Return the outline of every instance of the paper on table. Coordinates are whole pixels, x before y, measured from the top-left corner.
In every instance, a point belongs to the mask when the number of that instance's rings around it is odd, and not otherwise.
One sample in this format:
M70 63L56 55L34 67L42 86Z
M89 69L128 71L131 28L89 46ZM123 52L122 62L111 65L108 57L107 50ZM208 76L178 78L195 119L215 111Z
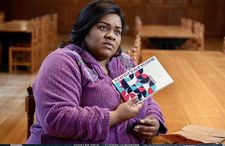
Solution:
M225 140L225 130L216 129L212 128L208 128L200 126L194 125L186 125L182 130L171 134L161 135L168 143L173 143L188 144L192 144L209 143L213 143L217 144L220 143Z

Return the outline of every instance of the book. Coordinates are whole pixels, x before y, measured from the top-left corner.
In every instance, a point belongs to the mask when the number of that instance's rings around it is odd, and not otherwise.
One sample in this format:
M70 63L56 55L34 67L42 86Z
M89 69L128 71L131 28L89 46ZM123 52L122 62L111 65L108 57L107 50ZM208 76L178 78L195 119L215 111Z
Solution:
M152 57L133 68L129 70L123 74L112 80L113 83L116 88L121 94L124 101L127 101L132 98L137 98L137 102L143 101L155 93L174 82L174 81L166 71L155 56Z

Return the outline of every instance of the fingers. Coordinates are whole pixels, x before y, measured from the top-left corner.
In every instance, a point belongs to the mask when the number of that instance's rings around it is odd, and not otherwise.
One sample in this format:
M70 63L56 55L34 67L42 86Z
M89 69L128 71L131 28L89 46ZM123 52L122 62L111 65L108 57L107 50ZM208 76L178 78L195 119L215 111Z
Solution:
M141 102L136 104L135 104L130 107L135 111L138 112L142 109L143 105L143 102Z
M135 126L133 130L139 134L137 135L139 135L144 138L149 139L150 139L155 136L157 132L157 128L152 126L148 126L139 125Z
M159 127L159 121L153 117L147 117L145 118L140 120L140 125L135 126L133 130L136 132L137 132L137 134L144 138L149 139L150 139L154 136L155 136L158 131Z
M140 131L151 132L156 133L158 129L156 128L158 127L150 126L138 125L136 126L135 126L133 130L137 132Z
M128 103L131 107L132 106L136 104L138 102L138 98L136 97L132 97L134 98L129 98Z
M135 104L135 100L137 100L133 98L129 98L129 100L127 102L129 106L131 106Z
M144 118L146 119L141 119L140 122L140 124L145 125L157 125L158 123L158 121L154 118Z
M150 132L140 131L139 134L140 135L144 138L146 139L150 139L155 136L155 133L154 132Z
M138 112L142 109L143 105L142 104L138 104L138 105L131 106L130 109L132 111L136 113L140 113Z
M139 130L149 132L153 132L157 131L157 128L153 126L149 126L141 125L139 129Z
M140 102L134 105L134 106L140 109L143 107L143 103L145 102Z
M127 101L129 106L133 107L142 108L142 107L144 103L143 101L138 102L138 101L137 97L133 97L135 98L130 99Z

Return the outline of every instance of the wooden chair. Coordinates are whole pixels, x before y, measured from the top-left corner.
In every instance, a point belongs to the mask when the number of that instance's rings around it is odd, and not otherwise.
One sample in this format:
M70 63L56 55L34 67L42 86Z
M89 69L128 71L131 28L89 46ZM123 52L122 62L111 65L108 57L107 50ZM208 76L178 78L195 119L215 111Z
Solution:
M27 89L28 96L26 96L25 101L25 110L27 114L27 138L29 138L30 134L30 128L34 121L35 106L35 102L33 94L32 88L30 85Z
M133 46L131 47L133 48L128 49L127 53L131 56L135 63L138 64L141 62L141 39L140 35L136 35Z
M195 41L193 39L189 39L187 40L178 48L176 49L180 49L184 50L182 49L189 50L196 50ZM189 18L181 17L181 26L188 30L188 31L193 32L193 20Z
M141 40L141 36L140 35L136 35L136 37L134 43L134 48L136 48L137 53L136 57L137 59L136 63L137 61L137 65L138 64L142 62L141 53L141 47L142 45Z
M138 16L135 17L134 30L134 34L136 35L140 35L142 26L143 25L142 22L141 18Z
M40 50L40 41L39 41L41 36L40 35L40 20L37 18L31 20L32 26L31 42L30 43L22 44L17 44L10 46L9 51L9 72L12 73L16 72L18 66L25 66L30 68L30 72L33 73L35 72L38 67L38 50Z
M181 26L186 28L187 29L191 32L193 31L193 20L189 18L181 17Z
M204 33L205 31L204 24L201 23L197 21L194 21L193 30L193 31L196 35L195 43L196 45L197 50L203 51L204 49Z

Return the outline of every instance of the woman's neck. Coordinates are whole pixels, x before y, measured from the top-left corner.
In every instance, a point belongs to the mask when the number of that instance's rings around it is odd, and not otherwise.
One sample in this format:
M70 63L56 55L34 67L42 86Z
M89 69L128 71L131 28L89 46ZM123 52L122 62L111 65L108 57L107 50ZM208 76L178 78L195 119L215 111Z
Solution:
M98 61L99 64L101 68L104 72L105 73L108 75L108 71L107 66L108 60L104 60L102 61Z

